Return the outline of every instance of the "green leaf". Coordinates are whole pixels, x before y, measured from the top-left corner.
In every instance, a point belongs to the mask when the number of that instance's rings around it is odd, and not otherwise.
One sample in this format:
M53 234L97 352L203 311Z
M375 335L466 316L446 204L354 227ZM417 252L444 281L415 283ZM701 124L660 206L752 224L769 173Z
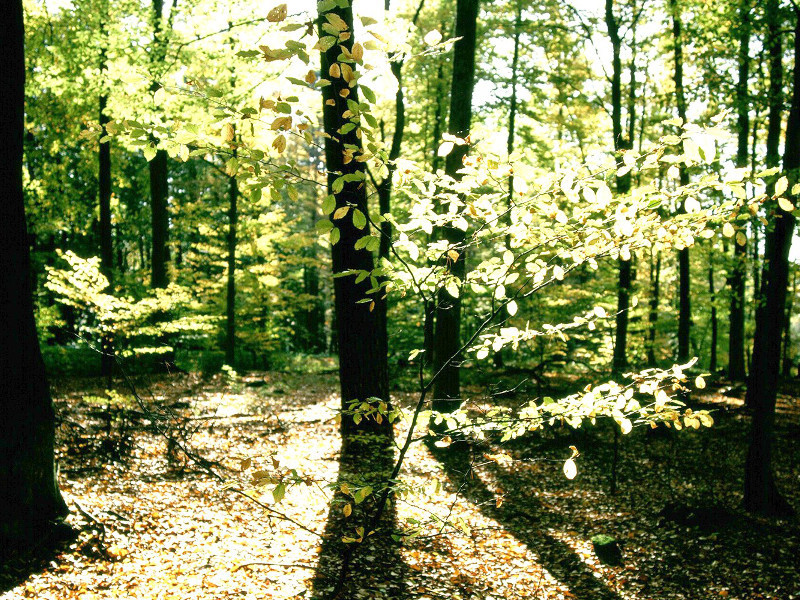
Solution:
M277 503L281 501L284 498L285 494L286 487L284 483L280 483L273 489L272 493L274 502Z
M353 224L357 229L362 229L366 226L367 222L365 215L358 209L353 210Z
M323 201L322 205L322 209L323 213L327 215L331 213L335 209L336 203L335 196L329 194Z
M157 151L155 147L151 145L147 145L143 150L144 155L145 159L149 162L155 158Z

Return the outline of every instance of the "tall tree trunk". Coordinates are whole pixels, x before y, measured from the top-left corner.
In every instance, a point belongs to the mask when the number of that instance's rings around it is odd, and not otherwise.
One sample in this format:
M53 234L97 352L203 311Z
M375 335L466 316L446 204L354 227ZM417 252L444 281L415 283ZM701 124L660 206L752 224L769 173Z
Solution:
M151 251L151 288L165 288L169 282L167 268L167 264L169 260L168 241L169 228L168 205L168 156L166 150L158 150L154 158L150 161L149 166L151 201L152 246ZM163 61L165 50L165 42L163 38L163 0L153 0L153 46L150 57L152 70Z
M648 336L647 361L650 367L655 366L657 361L655 352L656 344L658 313L660 297L660 283L661 255L659 251L654 262L651 254L650 282L651 288L650 308L648 318L649 329Z
M29 251L22 182L25 73L23 12L21 0L6 3L0 25L0 54L4 62L0 74L0 226L0 290L0 340L4 350L0 355L0 380L3 384L0 394L0 554L41 542L51 522L68 512L58 489L54 464L54 415L34 320Z
M109 286L113 286L114 256L112 238L111 199L111 170L110 141L105 141L99 144L98 161L98 191L99 203L101 271L108 281ZM113 372L114 352L112 341L108 336L104 336L101 341L101 376L106 377L109 383ZM99 98L99 121L101 129L101 135L106 135L105 128L110 119L106 113L107 97L104 91ZM103 55L103 71L105 64L105 59Z
M784 321L789 269L789 255L795 223L794 215L774 206L771 217L774 227L767 235L765 247L764 300L763 318L757 321L751 374L748 384L748 392L753 410L751 437L745 472L744 506L749 511L762 514L789 514L791 508L778 490L772 468L775 412L780 364L779 348ZM800 165L800 11L795 9L794 51L795 64L793 73L792 98L786 133L783 168L790 181L790 189L798 179L796 170Z
M236 176L229 176L228 181L228 196L229 200L228 213L227 260L226 318L226 341L225 346L226 364L233 367L235 363L236 337L236 284L235 280L236 266L237 233L238 215L238 205L239 190Z
M784 77L783 58L783 49L779 0L768 0L765 10L767 29L767 37L766 44L769 58L768 125L766 144L766 165L768 169L777 167L781 161L779 149L782 126L782 113L784 101L783 81ZM756 333L760 323L767 317L764 313L768 263L767 262L766 243L769 239L769 233L765 230L765 248L760 283L755 281L754 294ZM771 177L766 186L766 192L769 197L774 193L774 183L777 177ZM754 335L750 369L752 373L757 341ZM752 407L752 387L748 386L746 401L747 406ZM757 243L754 250L758 251Z
M369 297L366 292L371 288L370 277L359 283L351 276L334 278L335 311L342 407L345 411L353 401L389 400L386 329L382 319L386 312L376 306L386 301L378 294ZM337 208L351 207L347 215L335 222L340 232L340 239L332 248L332 263L334 275L350 270L373 271L374 265L372 253L365 249L355 250L356 241L369 233L369 220L363 228L355 226L353 216L356 209L368 217L366 189L362 181L347 181L339 193L334 193L333 183L339 176L358 173L362 163L354 160L344 164L344 147L355 148L358 155L362 147L357 127L344 134L337 133L350 120L341 116L348 110L347 101L358 102L358 85L349 86L343 77L330 77L331 85L323 87L323 119L326 136L325 151L329 194L335 195ZM379 423L372 419L363 419L358 423L350 416L342 414L341 431L345 441L358 431L374 431L390 437L392 433L391 425L385 418ZM332 65L338 65L339 44L320 54L322 73L330 74ZM353 19L352 7L343 8L337 7L328 11L343 20L351 32ZM354 42L351 36L340 44L350 50ZM319 20L320 36L326 35L321 27L326 20L321 13ZM372 298L375 304L358 302L368 297ZM350 90L347 99L340 93L344 90Z
M729 354L728 376L733 381L741 381L746 377L745 356L745 285L747 250L746 238L744 244L740 244L738 238L734 245L734 253L733 268L730 277L731 296L730 311ZM748 137L750 132L749 113L750 106L748 87L750 58L749 57L751 0L741 0L739 12L739 51L738 80L736 88L736 97L738 120L736 166L742 168L746 167L748 162Z
M460 378L459 363L461 359L458 353L461 343L460 331L461 319L461 297L455 298L442 288L439 292L435 318L434 363L434 372L439 374L434 384L434 410L448 412L456 409L460 404ZM456 41L454 46L453 67L450 100L449 133L465 139L469 134L472 112L472 98L475 69L476 30L479 0L457 0L456 11ZM440 231L441 236L458 255L454 261L448 257L449 272L463 283L466 273L466 254L464 246L464 232L452 226L443 226ZM447 175L457 180L468 146L456 146L447 157L445 171Z
M791 324L794 301L796 294L796 272L795 272L792 285L791 292L788 297L786 305L785 323L783 340L782 375L787 378L792 376L792 371L791 332Z
M716 372L718 367L717 347L718 345L718 324L716 302L716 294L714 278L713 247L709 252L708 277L711 311L710 317L711 323L711 333L710 354L709 369L712 374Z
M690 358L691 316L690 287L690 270L689 249L685 248L679 251L679 316L678 339L678 361L685 364ZM681 14L678 0L669 0L669 5L672 21L672 28L674 48L674 77L675 93L678 115L684 124L686 120L686 102L683 81L683 56ZM679 179L681 187L689 184L688 173L684 164L679 164ZM685 211L684 203L681 204L681 211Z
M621 78L622 72L621 55L621 39L619 35L619 24L613 12L614 5L613 0L606 0L605 9L605 20L613 51L612 66L612 120L613 144L616 157L619 161L622 152L632 147L632 139L623 137L622 126L622 99ZM621 375L627 366L627 343L630 301L630 290L632 282L632 266L630 257L626 260L620 257L619 261L618 288L618 298L612 371L617 375ZM616 187L618 195L626 195L630 190L632 176L628 173L616 179ZM633 130L634 115L630 114L630 130Z

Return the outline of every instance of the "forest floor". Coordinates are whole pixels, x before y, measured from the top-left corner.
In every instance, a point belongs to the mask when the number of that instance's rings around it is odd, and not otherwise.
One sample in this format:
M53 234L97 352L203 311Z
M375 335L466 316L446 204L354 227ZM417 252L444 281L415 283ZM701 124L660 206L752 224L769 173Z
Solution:
M653 436L640 429L620 438L616 494L610 494L614 439L610 426L575 432L552 431L518 440L504 447L513 461L492 456L499 450L488 446L455 456L420 443L413 446L402 476L421 490L397 501L394 516L398 529L417 529L418 535L389 546L365 547L346 598L656 600L687 599L800 600L800 521L752 518L740 509L743 467L749 424L739 388L713 386L697 399L714 409L714 428ZM67 379L55 382L61 486L71 511L70 522L81 529L79 538L52 555L16 560L0 568L0 598L53 600L125 598L151 600L313 598L320 554L339 466L337 378L331 369L317 374L251 373L241 377L185 375L158 376L135 382L146 409L134 402L120 381L119 395L106 396L100 381ZM800 509L800 388L794 383L780 399L774 460L779 485L793 506ZM241 493L254 478L278 477L293 470L305 482L289 486L282 501L274 503L272 484L248 498ZM590 540L599 533L614 536L623 550L621 566L601 565ZM572 444L580 449L577 478L568 481L561 470ZM181 452L182 439L228 482L227 486ZM396 391L395 402L412 403L413 394Z

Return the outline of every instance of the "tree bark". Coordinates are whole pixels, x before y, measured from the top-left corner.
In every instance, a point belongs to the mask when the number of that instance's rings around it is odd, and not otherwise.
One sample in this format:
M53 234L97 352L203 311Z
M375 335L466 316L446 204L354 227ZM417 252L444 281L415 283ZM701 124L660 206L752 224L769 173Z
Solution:
M678 361L685 364L690 358L691 319L690 272L689 248L685 248L679 251L679 316L678 339ZM683 81L683 56L681 15L677 0L669 0L669 5L672 21L672 28L674 48L674 79L676 103L678 115L685 125L686 119L686 102ZM686 186L690 182L685 164L679 164L679 181L681 186ZM684 203L681 204L681 211L685 211Z
M169 282L167 264L169 260L168 241L169 228L168 205L168 156L166 150L158 150L154 158L150 161L149 166L151 201L151 223L152 227L151 248L151 288L165 288ZM163 61L165 50L163 35L163 0L153 0L153 47L151 51L151 68Z
M439 375L434 384L434 411L451 412L460 406L460 374L459 365L461 358L458 353L461 343L460 331L461 319L461 297L455 298L444 289L440 289L435 317L434 372ZM476 31L479 0L457 0L456 11L456 36L459 40L454 44L453 71L450 99L449 133L465 139L469 136L472 113L472 96L474 83L475 65ZM466 254L464 246L464 232L452 226L443 226L439 233L459 255L454 261L448 257L448 271L463 283L466 273ZM455 147L446 158L445 174L457 180L461 178L457 172L463 165L463 160L468 150L467 144Z
M331 84L323 88L323 113L326 165L328 173L328 192L336 197L336 208L351 207L347 215L334 222L340 232L340 240L332 246L332 262L334 278L335 311L342 407L345 411L352 401L372 402L376 398L389 403L386 329L381 317L386 313L376 305L385 302L381 293L368 295L371 284L369 277L357 284L352 276L335 276L347 270L373 271L374 265L372 253L365 249L355 250L356 241L369 233L369 221L362 230L353 223L353 215L356 209L368 217L366 188L363 180L346 182L340 192L334 193L333 183L339 176L356 174L361 164L355 160L344 163L344 147L356 148L356 154L361 152L362 144L356 128L346 133L339 133L340 128L350 121L342 116L348 109L347 100L358 102L358 86L354 83L351 88L343 77L330 76ZM357 432L375 432L391 437L392 429L386 418L379 423L373 419L364 419L358 424L350 415L342 414L341 431L345 442ZM338 44L321 54L322 73L327 76L342 50ZM353 22L352 7L343 8L337 7L328 11L342 19L351 33ZM350 50L354 44L351 36L340 44ZM320 27L326 18L320 13L319 18L320 36L326 35ZM358 302L366 298L373 298L374 305ZM350 91L346 99L340 94L344 89Z
M621 39L619 33L619 24L613 12L614 5L613 0L606 0L605 9L605 20L612 47L612 78L611 82L613 146L617 160L621 159L621 154L632 147L632 140L622 136L622 96L621 77L622 73L621 52ZM627 343L630 301L630 290L632 282L632 268L631 261L620 258L618 276L618 297L612 370L615 375L621 375L627 366ZM616 187L618 195L626 195L630 190L632 176L628 173L616 179ZM629 118L632 124L635 117L630 113ZM636 72L632 65L630 73ZM633 105L629 102L629 109Z
M113 285L114 255L112 237L111 200L111 169L110 142L106 141L99 144L98 161L98 188L99 208L101 271L108 281L111 290ZM101 376L109 378L109 383L113 372L114 358L114 352L112 340L108 336L104 336L101 341ZM105 128L110 119L106 113L107 97L103 91L99 98L99 121L101 129L101 135L106 135ZM105 64L105 59L103 55L103 71Z
M710 319L711 323L711 331L710 354L709 369L712 374L716 372L718 365L717 347L718 345L718 324L716 302L716 294L714 278L713 249L709 251L708 280L711 309Z
M239 188L236 176L229 176L228 181L228 192L229 204L228 208L227 267L226 312L226 341L225 346L226 364L233 367L235 362L236 338L236 284L235 279L236 265L238 207ZM236 153L234 149L234 157Z
M4 61L0 74L0 223L0 287L3 291L0 301L0 341L4 350L0 355L0 380L3 384L0 396L0 554L39 543L47 533L51 522L67 514L67 510L58 488L54 464L54 414L38 340L33 311L27 226L25 217L22 179L25 75L23 10L21 1L7 2L0 24L0 54Z
M766 266L763 277L764 305L761 318L757 320L751 374L748 384L748 394L753 412L750 444L745 467L744 507L751 512L770 515L789 515L793 511L777 488L772 467L772 450L774 438L775 407L777 396L781 354L776 349L780 347L781 336L784 325L789 268L789 255L795 224L794 215L775 206L771 213L772 229L766 236L764 261ZM793 73L791 106L786 132L783 169L790 180L790 188L798 180L796 170L800 165L800 11L795 10L794 49L795 64ZM767 18L777 18L777 14L771 15Z
M651 286L651 290L650 309L648 317L649 327L647 357L648 366L652 367L656 366L656 357L655 353L657 332L658 311L660 298L660 284L661 254L658 252L654 263L651 256L650 282Z
M747 244L740 244L737 239L734 245L733 269L729 279L731 288L728 377L733 381L743 381L746 375L745 358L745 288ZM744 169L748 163L748 138L750 131L749 113L750 105L748 93L751 0L742 0L739 9L739 51L738 80L736 88L736 98L738 118L737 123L737 147L736 166Z

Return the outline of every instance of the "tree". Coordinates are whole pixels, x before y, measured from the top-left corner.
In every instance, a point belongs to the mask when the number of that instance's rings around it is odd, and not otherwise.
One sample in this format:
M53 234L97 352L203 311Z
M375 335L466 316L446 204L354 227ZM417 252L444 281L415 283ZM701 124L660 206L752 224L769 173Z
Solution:
M5 61L0 73L0 176L0 226L3 230L0 251L0 288L3 292L0 302L0 337L4 349L0 363L3 390L0 394L0 488L0 539L4 548L33 545L51 522L65 515L67 510L57 485L54 463L54 414L35 326L30 281L30 257L24 205L22 180L25 72L23 11L21 1L7 3L0 25L0 51Z
M744 380L746 374L745 361L745 282L747 246L743 231L735 243L733 272L730 277L731 296L730 313L729 354L728 377L734 381ZM739 12L739 35L738 78L736 89L737 127L737 142L736 165L741 168L746 167L748 160L748 137L750 130L750 123L749 119L750 105L748 92L750 31L750 0L741 0Z
M748 387L748 396L753 410L750 445L747 457L745 471L744 506L748 511L771 515L785 515L793 512L777 487L772 469L772 451L774 435L775 408L780 370L780 345L785 322L786 298L789 280L789 256L795 224L794 205L798 200L797 194L790 194L790 200L781 199L771 210L771 229L767 233L764 258L765 266L763 277L764 307L756 324L752 367ZM800 9L795 8L794 51L795 64L792 81L792 97L786 132L783 162L784 176L776 182L774 192L781 195L798 182L797 170L800 165ZM768 19L777 19L777 9L771 15L768 8ZM775 2L769 8L778 9Z
M475 68L476 33L479 0L457 0L455 35L458 40L454 45L453 66L450 100L449 135L467 139L469 135L472 112L472 98ZM461 325L461 298L454 296L443 287L438 294L435 318L434 352L433 367L435 373L441 372L434 386L434 410L453 411L460 403L459 349L461 345L460 331ZM460 281L464 280L466 273L466 254L464 244L464 232L451 225L441 228L441 236L448 242L449 250L444 257L451 275ZM455 180L461 179L459 173L468 149L468 145L458 145L447 155L445 173Z
M683 248L678 252L679 264L679 314L678 345L677 362L685 362L690 359L691 324L691 296L690 288L691 278L689 248ZM681 11L677 0L669 0L669 6L672 22L672 29L674 52L674 74L675 98L678 116L682 123L686 123L686 100L683 79L683 49ZM689 178L685 164L679 164L679 178L681 186L688 186ZM681 206L681 210L685 211L685 206Z
M324 29L338 30L340 41L321 53L321 70L332 82L323 88L323 119L325 134L325 160L328 177L328 192L335 200L336 238L332 238L332 255L336 325L339 354L339 372L343 410L347 411L353 402L389 402L386 326L383 322L385 311L376 307L385 300L379 293L369 302L362 302L373 285L372 278L368 277L357 283L349 271L366 271L372 273L375 267L371 251L363 247L356 249L356 242L370 232L366 190L361 163L352 158L362 152L362 142L352 118L359 118L352 109L358 107L359 89L355 70L360 59L346 58L340 60L341 46L347 49L349 56L362 54L350 33L353 29L353 12L349 2L346 8L336 7L319 13L320 37L331 36ZM346 440L358 431L375 431L391 437L392 428L388 420L362 419L359 424L345 412L341 420L341 431Z

